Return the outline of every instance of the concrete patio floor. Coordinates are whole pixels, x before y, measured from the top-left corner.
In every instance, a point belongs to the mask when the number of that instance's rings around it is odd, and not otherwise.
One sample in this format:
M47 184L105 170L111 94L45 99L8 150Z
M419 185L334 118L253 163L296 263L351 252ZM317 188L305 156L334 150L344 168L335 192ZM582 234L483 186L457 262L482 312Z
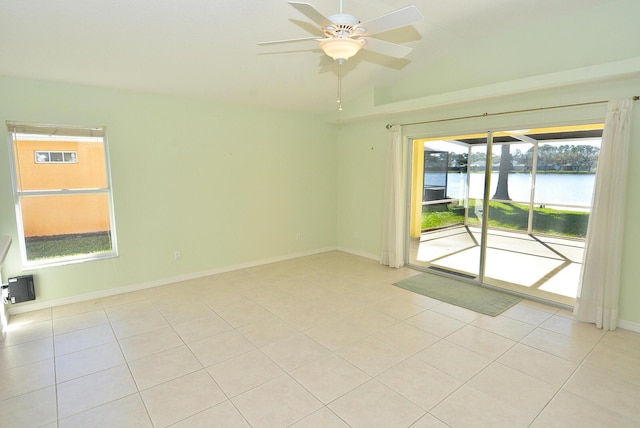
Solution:
M541 235L531 235L503 230L489 229L485 273L483 283L513 291L560 304L574 306L578 287L584 249L584 241ZM420 239L412 239L410 247L410 262L416 266L440 269L478 279L479 271L481 232L479 227L459 226L431 232L423 232Z

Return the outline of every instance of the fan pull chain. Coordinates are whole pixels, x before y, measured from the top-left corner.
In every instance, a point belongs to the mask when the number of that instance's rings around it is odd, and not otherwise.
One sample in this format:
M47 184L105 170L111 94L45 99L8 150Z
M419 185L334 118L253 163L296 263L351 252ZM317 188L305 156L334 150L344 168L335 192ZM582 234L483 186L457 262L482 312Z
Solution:
M342 80L341 69L341 65L342 64L338 63L338 90L337 99L338 107L338 111L342 111L342 99L341 95L342 89L342 85L341 78Z

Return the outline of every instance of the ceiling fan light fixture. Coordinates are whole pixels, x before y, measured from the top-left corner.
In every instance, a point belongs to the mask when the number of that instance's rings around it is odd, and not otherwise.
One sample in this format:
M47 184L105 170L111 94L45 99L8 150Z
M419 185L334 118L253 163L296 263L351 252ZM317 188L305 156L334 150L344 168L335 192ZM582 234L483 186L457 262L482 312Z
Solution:
M320 46L324 53L338 62L343 62L357 54L363 46L365 42L364 40L358 39L338 37L339 38L331 38L320 40Z
M326 17L309 3L297 1L288 1L292 6L320 27L320 31L324 34L324 38L311 37L258 43L261 45L266 45L313 40L317 40L323 52L338 63L338 110L342 110L342 78L340 67L344 62L355 55L364 48L390 57L403 58L410 52L411 48L375 38L369 37L379 33L384 33L410 24L423 18L416 6L407 6L363 23L353 15L343 13L343 0L339 0L339 13Z

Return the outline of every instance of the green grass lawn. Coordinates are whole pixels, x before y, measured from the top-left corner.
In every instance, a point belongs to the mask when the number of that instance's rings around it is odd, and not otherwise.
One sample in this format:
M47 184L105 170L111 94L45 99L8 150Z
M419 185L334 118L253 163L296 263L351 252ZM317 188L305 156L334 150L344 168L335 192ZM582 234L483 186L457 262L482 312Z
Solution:
M43 237L32 237L26 239L26 244L27 260L31 261L72 256L84 254L91 254L105 252L110 252L112 249L111 237L109 233L91 233L89 234L67 235L62 235Z
M585 212L569 211L535 207L533 215L533 231L537 233L578 238L584 238L586 235L589 213ZM489 226L499 228L523 231L527 231L529 205L496 202L490 201L489 206ZM464 210L457 210L449 205L446 210L426 212L423 213L422 226L423 230L450 226L464 223ZM474 201L470 201L469 216L469 224L480 224L479 220L475 214Z

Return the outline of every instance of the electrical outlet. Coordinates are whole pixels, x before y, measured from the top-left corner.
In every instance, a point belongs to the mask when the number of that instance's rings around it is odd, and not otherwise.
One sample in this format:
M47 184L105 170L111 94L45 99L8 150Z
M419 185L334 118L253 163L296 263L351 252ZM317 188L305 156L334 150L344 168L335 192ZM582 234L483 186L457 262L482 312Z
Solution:
M180 261L182 257L181 251L179 250L175 250L174 253L174 257L175 261Z

